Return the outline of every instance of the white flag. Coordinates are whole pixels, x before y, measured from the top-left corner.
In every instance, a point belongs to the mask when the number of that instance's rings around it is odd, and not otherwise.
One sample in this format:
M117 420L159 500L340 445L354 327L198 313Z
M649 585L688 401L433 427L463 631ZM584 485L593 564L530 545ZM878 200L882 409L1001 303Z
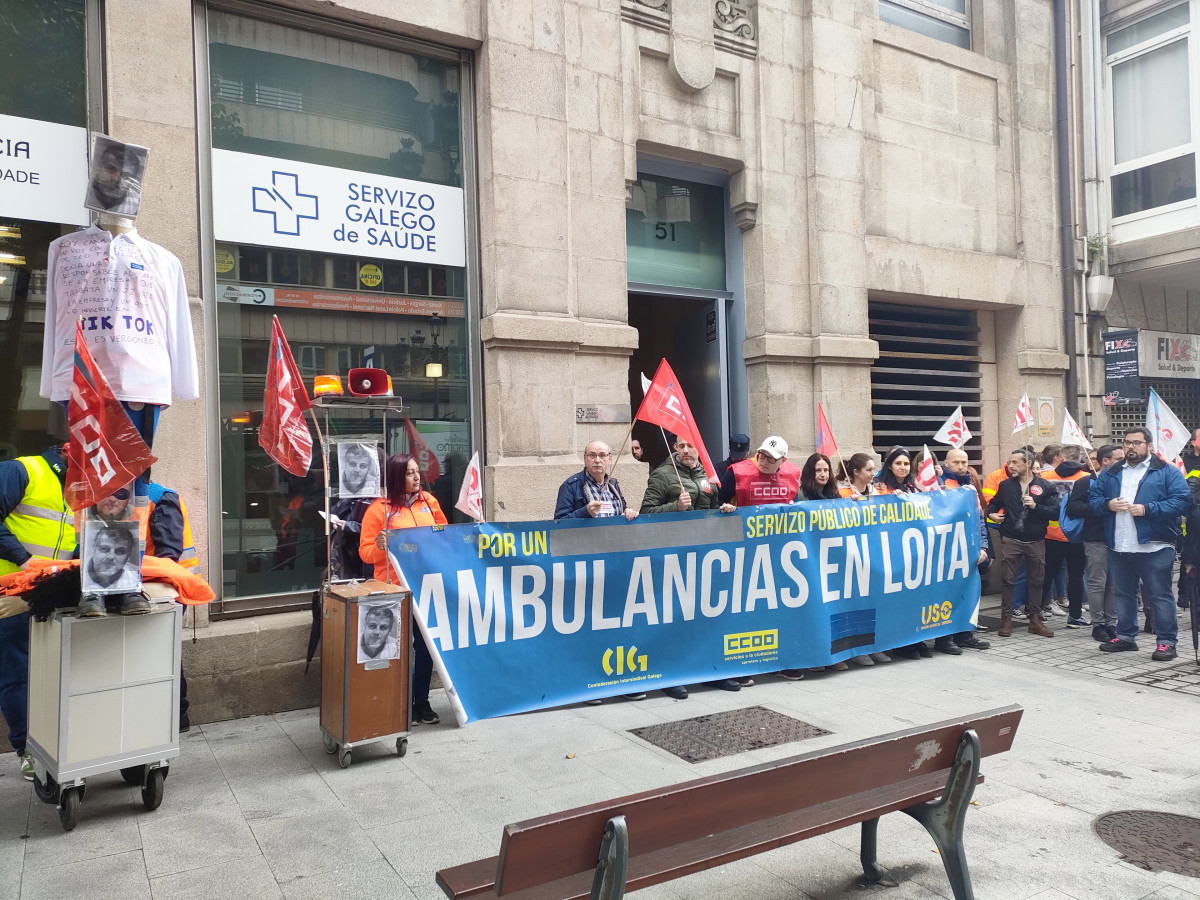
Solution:
M479 464L479 455L477 451L472 457L465 471L456 508L477 522L484 522L482 506L482 479Z
M1076 445L1088 450L1095 449L1067 409L1064 409L1064 421L1061 439L1061 443L1065 445Z
M926 444L923 458L916 474L915 481L920 491L930 491L940 489L937 478L933 457L930 453Z
M1175 414L1161 399L1152 388L1147 406L1147 421L1146 426L1153 436L1154 450L1165 460L1172 461L1179 456L1189 439L1189 432Z
M945 444L957 449L962 447L972 436L964 419L961 406L959 405L932 439L936 441Z
M643 391L643 396L647 393L652 384L651 380L646 377L644 373L639 372L641 380L641 384Z
M1033 415L1028 395L1026 392L1020 400L1014 421L1013 435L1026 428L1030 427L1034 424Z

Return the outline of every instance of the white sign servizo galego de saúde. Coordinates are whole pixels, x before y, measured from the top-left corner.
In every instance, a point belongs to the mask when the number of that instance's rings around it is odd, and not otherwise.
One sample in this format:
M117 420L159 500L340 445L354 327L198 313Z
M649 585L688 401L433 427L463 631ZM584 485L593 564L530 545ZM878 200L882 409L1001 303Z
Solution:
M228 242L462 267L465 263L464 191L458 188L213 148L212 153L214 233L216 238Z
M86 128L0 114L0 214L7 218L26 219L64 224L87 225L91 218L83 205L88 183L88 136Z

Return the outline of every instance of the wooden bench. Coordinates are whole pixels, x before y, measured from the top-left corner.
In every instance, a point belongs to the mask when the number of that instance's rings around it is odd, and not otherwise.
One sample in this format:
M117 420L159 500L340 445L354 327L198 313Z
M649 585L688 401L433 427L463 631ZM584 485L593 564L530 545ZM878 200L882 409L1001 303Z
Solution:
M970 716L965 716L595 804L505 826L499 856L440 870L436 880L449 898L512 898L516 900L619 900L625 892L660 883L861 822L861 860L866 882L880 882L885 877L875 858L878 817L902 810L925 825L941 854L956 900L973 898L962 839L964 821L979 774L980 757L1010 750L1023 710L1015 705Z

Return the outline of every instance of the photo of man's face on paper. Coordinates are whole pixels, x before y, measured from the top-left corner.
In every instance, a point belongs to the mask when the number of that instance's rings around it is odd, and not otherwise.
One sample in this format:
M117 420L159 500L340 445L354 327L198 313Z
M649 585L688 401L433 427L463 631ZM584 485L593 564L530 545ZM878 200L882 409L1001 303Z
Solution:
M141 590L140 553L137 521L108 524L99 519L90 519L85 523L81 575L83 592L101 594L135 592Z
M339 478L338 497L343 498L376 498L380 496L380 479L379 454L376 445L372 443L343 442L338 444L338 468Z
M101 135L94 135L88 186L84 204L87 208L120 216L136 217L140 206L142 187L148 154L148 148L123 143Z
M377 660L389 660L398 658L399 612L399 601L384 601L376 603L364 603L359 605L359 634L357 658L358 663L366 663Z

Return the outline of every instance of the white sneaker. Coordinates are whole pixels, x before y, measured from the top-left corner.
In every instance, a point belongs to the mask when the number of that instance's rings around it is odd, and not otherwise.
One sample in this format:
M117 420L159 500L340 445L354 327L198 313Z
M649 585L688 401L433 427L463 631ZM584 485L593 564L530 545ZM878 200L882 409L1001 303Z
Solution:
M1026 623L1028 622L1028 615L1025 607L1022 607L1013 611L1012 617L1014 621Z

